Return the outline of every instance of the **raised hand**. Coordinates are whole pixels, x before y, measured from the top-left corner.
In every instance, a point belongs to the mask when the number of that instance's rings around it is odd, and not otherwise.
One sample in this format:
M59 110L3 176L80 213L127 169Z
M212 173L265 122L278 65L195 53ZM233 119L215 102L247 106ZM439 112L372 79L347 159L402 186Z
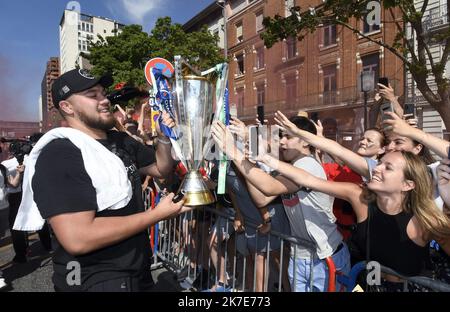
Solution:
M321 137L325 137L323 135L323 126L320 120L319 121L318 119L316 124L312 119L311 122L315 125L317 132L317 136Z
M282 131L286 132L288 135L293 136L301 136L301 130L293 123L282 113L278 110L275 114L275 121Z
M396 113L390 112L383 113L391 118L387 119L382 122L384 131L388 131L392 132L401 136L408 136L411 132L411 130L412 126L411 126L403 119L399 117Z
M230 122L230 126L228 127L231 133L236 134L240 139L242 141L246 142L248 139L248 129L247 127L242 121L235 117L232 117Z
M185 201L185 199L183 199L176 203L173 203L173 199L175 195L174 193L170 193L166 196L163 196L161 200L157 206L152 210L150 211L154 211L158 213L157 218L160 220L170 219L170 218L174 217L183 212L183 205Z
M160 122L170 128L174 128L176 124L175 125L175 121L172 118L168 112L162 112L161 115L162 121ZM160 128L160 123L159 120L156 124L156 131L159 137L163 137L165 136L162 132Z
M388 86L378 83L379 89L379 93L381 97L392 102L396 100L395 93L394 95L394 90L390 84Z
M238 157L242 157L241 154L236 147L236 143L233 135L230 131L224 124L219 121L213 123L211 130L212 135L217 147L225 154L227 155L229 159L237 159Z
M25 165L21 164L23 165L19 165L16 167L16 171L19 173L23 173L25 170Z

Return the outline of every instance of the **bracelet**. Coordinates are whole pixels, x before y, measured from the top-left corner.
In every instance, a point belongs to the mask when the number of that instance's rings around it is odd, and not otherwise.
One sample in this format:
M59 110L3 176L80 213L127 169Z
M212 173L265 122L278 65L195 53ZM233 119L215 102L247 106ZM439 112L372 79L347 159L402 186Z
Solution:
M171 144L171 142L169 139L168 141L164 140L158 138L158 143L165 144L163 145L167 145Z

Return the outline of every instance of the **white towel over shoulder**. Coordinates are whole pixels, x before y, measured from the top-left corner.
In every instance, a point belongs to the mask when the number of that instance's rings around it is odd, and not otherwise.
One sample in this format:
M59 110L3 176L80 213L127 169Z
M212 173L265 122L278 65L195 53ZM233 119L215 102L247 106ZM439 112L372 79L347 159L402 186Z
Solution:
M50 142L56 139L62 138L69 139L76 147L80 149L87 174L89 175L95 188L98 207L98 211L109 209L113 210L122 208L126 206L132 197L132 188L124 165L120 158L119 158L100 143L93 138L78 130L71 128L56 128L45 134L35 145L26 162L26 167L24 172L22 201L13 227L15 230L30 231L35 231L42 228L44 221L33 198L32 179L35 172L35 166L39 155L43 148Z

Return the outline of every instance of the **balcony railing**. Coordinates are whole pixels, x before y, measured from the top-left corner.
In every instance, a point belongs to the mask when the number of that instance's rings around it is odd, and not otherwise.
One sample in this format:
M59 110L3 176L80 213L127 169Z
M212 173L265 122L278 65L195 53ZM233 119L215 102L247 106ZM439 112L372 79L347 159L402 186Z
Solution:
M306 95L300 96L292 99L269 102L264 104L264 111L266 118L271 118L277 110L290 114L296 113L300 110L311 111L323 110L337 108L348 107L358 105L362 105L363 101L363 93L360 92L356 86L343 88L338 90ZM238 107L238 116L244 120L253 120L257 113L256 105L248 105L250 106ZM369 92L368 97L370 103L374 96L374 92Z
M447 11L447 7L444 5L433 9L429 10L429 14L424 17L423 23L424 29L425 31L429 31L441 28L449 24L449 16Z

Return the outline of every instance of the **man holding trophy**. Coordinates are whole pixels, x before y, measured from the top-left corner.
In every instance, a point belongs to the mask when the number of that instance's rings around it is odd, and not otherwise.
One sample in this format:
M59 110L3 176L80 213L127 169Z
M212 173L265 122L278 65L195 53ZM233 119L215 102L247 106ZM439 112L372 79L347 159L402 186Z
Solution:
M160 142L156 152L137 142L125 133L108 130L114 127L115 121L105 90L112 82L111 77L94 78L88 71L75 69L64 74L55 81L52 88L53 101L70 127L53 129L43 136L30 155L23 182L23 198L14 227L18 230L33 231L40 229L47 218L59 243L53 257L54 267L53 283L56 291L149 291L153 284L150 269L151 250L147 230L151 225L187 210L183 200L173 203L174 193L168 194L153 210L145 210L141 190L140 174L162 177L171 174L173 169L170 141L159 132ZM173 121L168 114L163 114L162 123L173 127Z
M153 284L150 269L151 250L147 229L158 222L192 209L185 206L199 206L214 202L214 197L207 188L198 170L204 157L212 145L209 132L205 135L212 122L213 96L213 82L206 77L216 75L216 120L220 114L227 75L227 65L223 64L204 73L198 73L179 57L175 60L176 68L175 92L171 98L167 91L159 94L159 101L165 109L160 115L158 134L158 148L155 152L134 140L125 133L111 131L116 121L111 111L111 104L104 91L113 83L110 76L95 78L86 70L76 69L63 74L53 83L52 92L53 102L70 127L53 129L43 136L30 155L23 182L24 188L22 203L14 226L15 230L32 231L39 230L47 219L59 243L53 258L54 268L53 282L56 291L149 291ZM145 210L141 194L140 175L163 177L173 172L172 146L177 156L189 171L179 191L178 198L172 193L165 195L155 209ZM188 74L186 69L191 69L194 74Z

